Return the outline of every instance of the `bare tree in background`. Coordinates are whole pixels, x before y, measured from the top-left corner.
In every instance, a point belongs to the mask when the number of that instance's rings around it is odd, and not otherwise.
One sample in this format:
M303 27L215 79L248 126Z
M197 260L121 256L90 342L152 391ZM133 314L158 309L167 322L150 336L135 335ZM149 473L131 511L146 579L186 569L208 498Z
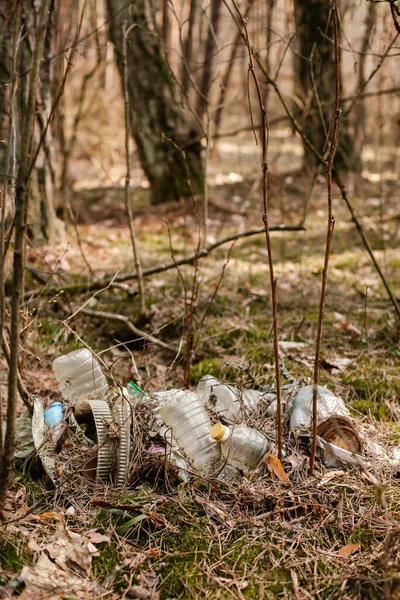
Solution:
M57 167L56 163L58 154L54 150L51 127L48 127L46 137L40 149L30 182L30 189L27 218L28 234L36 246L58 239L63 231L63 226L56 217L54 203ZM12 24L16 11L16 3L11 3L6 0L2 0L0 12L3 19L0 29L1 43L0 78L0 105L1 139L6 140L8 128L13 128L11 160L8 168L5 163L4 145L0 145L0 170L3 177L9 169L9 186L12 192L15 185L15 173L19 161L18 148L20 144L20 138L24 133L22 125L26 107L26 82L23 77L19 82L19 94L14 107L12 123L10 119L10 101L8 91L10 87L12 57L11 48L11 37ZM49 59L52 51L52 24L55 17L54 11L51 10L45 36L40 83L37 94L32 151L34 152L45 129L49 118L53 99L51 83L52 77L52 63ZM24 2L19 33L20 40L17 61L17 71L23 74L32 60L32 50L34 43L36 13L29 3ZM11 222L10 210L8 210L8 222Z
M365 21L363 39L358 64L358 89L363 89L366 82L366 70L367 54L376 20L376 7L374 3L368 1L367 6L367 13ZM367 118L365 98L359 99L354 108L353 123L354 121L354 142L356 151L360 156L366 133L366 116Z
M130 98L130 117L133 135L142 167L151 185L152 203L157 204L171 200L175 200L190 193L185 159L188 166L192 185L197 192L203 190L203 172L199 134L193 123L189 112L184 110L179 99L176 82L165 56L160 32L148 20L149 6L147 0L138 0L128 6L123 0L107 0L107 6L110 19L109 32L111 40L116 48L117 64L121 75L123 71L121 30L123 23L127 20L129 33L127 50L128 72L128 90ZM167 139L172 140L186 155L181 154Z
M295 79L298 97L302 100L304 107L302 118L304 130L307 137L320 154L326 154L326 145L335 90L335 69L333 35L330 2L326 0L294 0L295 18L297 34L297 52L294 56ZM353 142L349 133L347 119L341 119L341 135L335 159L335 167L344 170L360 170L360 157L355 151ZM315 156L305 147L305 160L306 166L313 168L317 165Z
M212 80L213 60L213 55L217 49L217 37L219 29L221 12L222 0L212 0L211 7L211 12L208 35L205 48L203 73L200 85L200 90L201 94L198 98L197 107L198 114L201 115L206 109Z

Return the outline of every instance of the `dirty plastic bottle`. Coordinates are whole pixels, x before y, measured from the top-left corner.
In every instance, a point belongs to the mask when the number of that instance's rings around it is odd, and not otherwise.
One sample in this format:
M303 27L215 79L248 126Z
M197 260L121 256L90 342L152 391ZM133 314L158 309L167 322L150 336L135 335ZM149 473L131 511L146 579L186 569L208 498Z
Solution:
M56 378L59 384L60 391L64 398L70 401L74 404L81 399L107 399L110 393L110 389L105 376L97 359L89 349L83 348L58 357L53 362L53 370Z
M220 464L221 455L219 445L210 435L212 425L203 403L194 392L183 390L172 390L170 396L164 399L164 403L160 408L160 414L164 422L172 431L173 436L195 470L204 475L211 475L217 470Z
M212 428L211 435L215 440L221 444L221 451L227 462L227 463L244 471L254 470L260 462L269 449L269 442L261 433L254 429L243 425L239 425L232 427L228 427L217 422Z
M297 393L293 400L292 404L290 420L290 429L300 429L305 430L310 429L312 422L312 407L313 385L309 385L301 388ZM337 416L350 417L350 414L343 400L335 395L327 388L323 386L318 386L317 391L317 409L318 421L324 421L333 416Z
M251 412L255 411L260 402L263 392L256 390L245 390L242 392L238 389L222 382L210 375L206 375L200 379L196 391L199 398L201 398L204 404L208 403L211 396L215 396L215 405L213 408L218 415L222 416L229 422L233 423L242 421L242 405Z

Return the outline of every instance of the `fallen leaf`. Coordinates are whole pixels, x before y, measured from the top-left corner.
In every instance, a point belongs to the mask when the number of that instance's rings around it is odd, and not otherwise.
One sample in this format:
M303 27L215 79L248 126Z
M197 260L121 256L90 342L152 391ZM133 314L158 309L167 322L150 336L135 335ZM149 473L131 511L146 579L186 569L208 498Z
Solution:
M25 588L19 596L22 600L43 600L48 599L61 600L67 596L64 592L68 590L73 591L73 597L76 599L82 599L94 597L94 591L92 582L88 579L82 579L69 571L65 571L56 564L50 560L46 553L42 552L34 566L24 566L18 579L24 582Z
M50 512L46 512L38 514L37 516L38 518L43 520L48 519L52 519L59 520L59 514L51 511Z
M281 462L278 458L271 454L268 454L264 459L266 465L271 473L273 473L278 477L281 482L286 484L290 484L290 480L287 474L284 470Z
M344 557L348 557L352 554L360 550L362 546L358 543L354 544L348 544L340 548L337 552L338 555Z
M85 535L90 541L91 542L95 544L106 543L111 543L111 539L110 537L100 533L94 531L90 531L85 534Z
M334 471L329 471L324 474L322 479L319 483L318 481L317 487L319 487L332 480L333 479L346 474L346 472L342 470L336 470Z
M283 352L301 350L308 348L308 344L303 342L287 341L279 341L278 343L279 349Z

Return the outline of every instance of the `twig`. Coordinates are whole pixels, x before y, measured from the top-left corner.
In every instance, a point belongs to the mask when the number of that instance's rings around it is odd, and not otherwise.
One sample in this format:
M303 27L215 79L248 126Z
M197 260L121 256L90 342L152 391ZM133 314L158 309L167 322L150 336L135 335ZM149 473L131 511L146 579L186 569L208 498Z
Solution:
M88 316L95 318L123 323L133 334L138 336L137 340L134 341L146 340L166 350L176 351L171 345L163 342L151 334L137 328L126 316L104 311L99 311L86 308L82 308L79 312Z
M13 146L15 125L14 120L14 99L16 88L16 61L19 47L20 35L17 35L21 13L20 4L16 5L12 47L12 65L11 69L12 77L10 88L9 103L9 124L7 146L5 160L5 174L3 192L1 199L0 246L0 350L3 346L3 341L5 318L5 300L4 277L4 265L6 253L5 238L5 224L8 186L9 182L9 172L11 155L14 154L12 171L14 169L15 159L15 155ZM0 456L2 456L4 439L3 434L3 395L0 389ZM13 179L11 183L12 190L15 183Z
M19 394L29 412L32 414L33 410L33 404L31 400L31 395L27 389L21 377L19 369L18 368L17 377L17 386ZM8 342L6 338L3 333L2 342L2 350L7 363L9 364L10 360L10 348Z
M125 142L126 164L125 195L125 206L130 233L134 262L136 268L139 294L140 308L140 313L145 314L145 306L144 283L141 262L139 256L136 240L136 234L134 225L130 191L130 175L131 171L130 164L130 109L128 85L127 52L127 39L132 25L128 29L126 20L123 26L122 36L123 34L122 53L123 76L122 79L123 83L125 128Z
M329 261L335 221L332 209L332 191L333 179L332 174L333 164L336 152L339 132L339 126L341 113L340 104L340 72L337 9L336 0L331 0L331 9L334 38L335 68L335 103L330 125L331 135L330 144L328 157L326 163L328 206L327 231L324 265L322 273L322 282L319 308L314 368L312 406L312 440L310 462L310 473L312 475L314 468L317 440L317 403L320 365L320 355L325 307Z
M263 219L268 255L268 259L271 289L273 329L274 338L273 342L274 346L274 355L276 382L277 412L277 432L278 458L282 459L282 417L279 356L278 337L277 285L277 281L274 275L271 241L269 223L267 193L267 176L268 166L267 159L269 128L267 112L264 106L261 90L257 76L254 69L253 57L247 25L235 1L233 0L233 4L242 24L244 31L244 37L248 51L249 59L249 64L248 71L252 76L256 89L261 116L262 128L262 163L263 185Z

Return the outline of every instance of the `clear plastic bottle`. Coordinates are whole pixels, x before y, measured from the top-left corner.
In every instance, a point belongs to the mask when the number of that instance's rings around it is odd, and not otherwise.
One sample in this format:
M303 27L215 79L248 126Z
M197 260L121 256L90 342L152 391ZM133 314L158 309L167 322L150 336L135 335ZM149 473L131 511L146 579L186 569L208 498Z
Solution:
M219 445L210 435L212 425L203 403L194 392L183 390L173 390L168 398L163 398L164 402L160 409L160 414L167 427L171 428L173 436L195 470L204 475L211 475L219 468L221 456Z
M219 423L212 427L211 435L215 440L221 444L221 451L228 464L244 471L254 470L260 462L269 449L269 442L261 433L254 429L243 425L239 425L232 427L228 427Z
M60 391L65 400L70 400L74 405L78 400L89 399L107 399L110 393L110 389L105 376L97 359L89 349L83 348L58 357L53 362L53 370L59 385Z
M312 407L313 385L309 385L301 388L297 393L293 400L291 409L290 424L290 429L310 430L312 423ZM349 418L350 414L343 400L333 394L330 390L323 386L318 386L317 391L317 409L318 421L324 421L333 416L343 416Z
M200 380L197 387L196 392L198 396L205 404L209 402L211 396L215 397L215 404L214 409L217 414L224 417L229 422L233 423L242 421L242 406L251 412L256 410L264 393L257 390L245 390L241 391L233 386L223 383L211 375L205 375Z

